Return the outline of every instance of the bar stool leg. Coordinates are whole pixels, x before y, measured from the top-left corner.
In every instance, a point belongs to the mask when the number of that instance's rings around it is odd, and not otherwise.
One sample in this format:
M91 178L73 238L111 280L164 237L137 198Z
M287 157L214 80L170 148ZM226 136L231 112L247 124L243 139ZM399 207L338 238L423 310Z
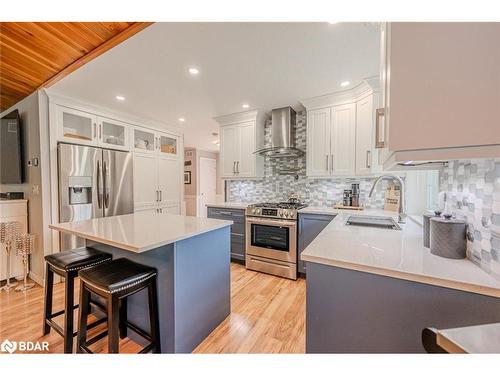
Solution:
M89 312L89 308L79 308L79 324L77 338L77 353L81 353L84 351L80 348L86 344L87 332L87 321ZM86 289L85 285L82 281L80 284L80 293L79 306L84 306L88 307L90 302L90 292Z
M150 318L150 325L151 335L154 346L153 353L161 353L161 346L159 328L159 315L158 311L157 288L157 277L155 276L151 281L148 287L149 312Z
M68 274L65 280L65 303L64 326L64 353L72 353L73 349L73 327L74 297L74 277L72 277Z
M127 298L124 298L120 300L120 324L119 322L120 338L123 338L122 339L127 337Z
M119 322L120 316L119 307L120 301L118 297L112 295L107 299L108 329L108 353L119 353Z
M50 333L51 328L49 324L47 323L47 319L51 319L52 311L53 292L53 288L54 274L47 263L46 268L45 293L44 304L44 314L43 331L43 335Z

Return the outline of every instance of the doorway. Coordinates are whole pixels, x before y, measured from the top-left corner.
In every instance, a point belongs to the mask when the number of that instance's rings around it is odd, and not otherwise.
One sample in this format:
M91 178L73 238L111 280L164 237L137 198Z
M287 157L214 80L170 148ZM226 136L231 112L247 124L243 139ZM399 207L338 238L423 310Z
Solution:
M200 157L199 160L199 184L198 207L198 217L206 217L207 213L206 204L212 203L216 203L217 175L217 162L215 159Z

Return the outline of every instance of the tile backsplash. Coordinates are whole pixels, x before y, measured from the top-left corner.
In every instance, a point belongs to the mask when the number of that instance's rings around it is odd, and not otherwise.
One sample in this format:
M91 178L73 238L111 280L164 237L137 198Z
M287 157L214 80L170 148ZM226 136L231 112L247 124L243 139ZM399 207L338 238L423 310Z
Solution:
M469 227L468 257L479 264L483 268L496 276L500 276L500 159L479 159L468 161L452 161L440 172L440 190L446 192L448 209L459 218L466 218Z
M266 158L264 168L264 178L256 180L236 180L228 181L227 187L228 201L254 202L275 201L282 201L287 199L291 192L299 193L301 199L312 206L329 206L341 202L344 189L348 189L355 182L360 184L360 202L369 208L383 208L384 202L384 195L388 182L382 181L377 187L372 199L368 200L368 194L374 179L373 177L351 178L314 179L306 177L306 158L304 156L296 159L286 158ZM306 111L297 112L296 147L306 151ZM266 147L270 146L271 141L270 124L270 118L266 123L264 134Z

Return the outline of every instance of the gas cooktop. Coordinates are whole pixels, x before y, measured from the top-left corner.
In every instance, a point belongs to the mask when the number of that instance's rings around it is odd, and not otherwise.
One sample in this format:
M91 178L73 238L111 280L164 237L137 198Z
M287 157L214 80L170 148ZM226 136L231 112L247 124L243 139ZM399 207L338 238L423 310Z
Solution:
M307 206L307 204L301 203L280 202L263 202L265 203L260 203L249 205L249 207L273 208L290 209L295 209L297 210L303 208Z
M297 220L297 211L302 208L308 206L303 203L277 202L265 202L247 206L246 215L249 216L265 217L270 218L280 218L288 220Z

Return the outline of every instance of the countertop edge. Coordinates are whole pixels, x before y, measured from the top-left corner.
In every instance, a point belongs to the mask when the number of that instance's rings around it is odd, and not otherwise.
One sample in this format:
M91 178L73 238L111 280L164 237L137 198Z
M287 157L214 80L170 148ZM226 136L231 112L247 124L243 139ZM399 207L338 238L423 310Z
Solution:
M436 342L439 346L451 354L468 354L468 351L452 340L451 338L447 337L446 333L439 331L438 331L437 335Z
M400 279L457 290L479 294L497 298L500 298L500 289L490 288L490 287L438 278L430 276L422 275L406 272L393 270L366 265L342 261L330 259L326 260L322 257L318 257L302 254L302 260L315 263L363 272Z
M116 247L126 250L134 252L140 252L140 248L135 247L130 245L113 241L107 240L103 238L87 234L77 231L66 228L60 227L56 224L49 224L50 229L69 234L75 235L79 237L97 242Z
M197 231L193 233L159 242L155 244L142 247L138 247L123 243L114 241L111 241L101 237L94 236L77 231L57 226L57 224L49 224L50 229L73 235L93 241L136 253L140 253L148 251L170 244L212 231L224 228L233 224L233 221L219 220L221 223L212 227Z

